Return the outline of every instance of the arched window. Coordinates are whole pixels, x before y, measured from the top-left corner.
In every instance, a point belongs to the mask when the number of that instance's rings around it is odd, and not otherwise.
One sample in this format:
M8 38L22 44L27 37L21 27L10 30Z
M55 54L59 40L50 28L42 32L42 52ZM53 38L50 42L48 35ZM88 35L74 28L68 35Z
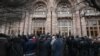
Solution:
M62 2L58 4L57 9L57 14L60 15L64 15L72 13L71 12L71 11L69 6L70 5L65 2Z
M35 6L33 12L34 10L33 14L36 15L42 15L42 16L47 14L47 8L45 4L41 2L38 2Z

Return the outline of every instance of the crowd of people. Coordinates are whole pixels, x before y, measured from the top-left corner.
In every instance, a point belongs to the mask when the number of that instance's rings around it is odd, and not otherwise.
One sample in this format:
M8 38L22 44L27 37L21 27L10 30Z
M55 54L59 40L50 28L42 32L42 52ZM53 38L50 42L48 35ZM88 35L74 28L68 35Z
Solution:
M51 36L48 32L48 34L41 34L40 36L36 36L31 34L32 35L23 35L13 36L9 36L4 34L0 34L0 56L100 56L100 39L99 37L94 39L93 38L89 38L85 36L84 37L74 36L61 36L60 34L52 35Z

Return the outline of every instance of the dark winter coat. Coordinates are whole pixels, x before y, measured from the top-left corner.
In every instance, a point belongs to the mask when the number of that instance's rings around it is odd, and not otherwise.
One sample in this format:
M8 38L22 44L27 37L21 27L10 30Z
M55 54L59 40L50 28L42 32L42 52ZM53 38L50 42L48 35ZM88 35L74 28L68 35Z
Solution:
M63 46L64 48L63 43L63 39L61 38L57 38L52 46L52 56L62 56L63 54Z
M25 44L25 54L34 53L36 50L37 45L36 42L33 41L33 39L29 39Z

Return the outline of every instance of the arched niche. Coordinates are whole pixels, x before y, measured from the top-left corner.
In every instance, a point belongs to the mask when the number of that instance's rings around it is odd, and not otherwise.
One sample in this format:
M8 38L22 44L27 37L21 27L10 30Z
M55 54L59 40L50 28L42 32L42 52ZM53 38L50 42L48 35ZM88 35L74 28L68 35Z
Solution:
M59 18L62 14L63 15L67 16L67 15L71 14L71 7L70 9L71 6L68 2L62 1L58 3L56 10L56 12Z
M46 18L47 12L47 7L45 3L41 2L37 2L34 6L33 13L35 15L41 16L45 16Z

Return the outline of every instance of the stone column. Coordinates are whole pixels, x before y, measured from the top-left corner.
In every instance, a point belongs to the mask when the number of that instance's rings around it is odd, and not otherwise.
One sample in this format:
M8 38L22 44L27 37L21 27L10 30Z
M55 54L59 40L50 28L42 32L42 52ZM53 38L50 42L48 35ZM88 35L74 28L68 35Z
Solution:
M47 17L45 25L45 33L49 33L47 32L51 33L52 32L51 19L52 15L51 14L51 6L52 8L51 4L51 0L48 0L47 11Z
M45 33L49 33L47 32L51 33L51 13L50 6L46 9L48 9L47 13L48 11L47 16L45 26Z
M26 17L26 13L27 12L23 13L20 24L20 33L21 35L24 34L25 24L26 19L27 15Z
M34 24L33 17L34 19L33 14L31 14L30 18L31 16L31 33L34 34L35 34L34 31Z
M82 36L87 36L86 24L85 17L83 17L81 18L82 28Z
M2 26L0 24L0 33L2 33Z
M56 34L58 31L57 27L58 29L57 24L57 17L55 11L56 6L55 5L55 1L53 0L49 0L48 4L49 2L48 7L48 11L46 24L46 32L51 32L49 33Z
M17 36L19 33L19 22L15 22L16 27L14 27L16 32L15 33Z
M72 32L74 33L72 33L75 37L76 35L76 18L75 14L72 15L73 19L73 24L72 29L73 31Z
M2 25L0 29L1 29L1 33L5 33L5 25Z
M29 24L29 29L28 33L31 34L32 32L32 15L30 13L29 19L29 23L28 26Z
M19 28L20 32L19 34L22 35L23 31L24 23L24 19L22 19L20 23L20 30Z
M53 8L52 11L52 34L57 34L58 33L58 29L57 18L57 14L55 13L55 9L57 8Z
M80 13L81 12L77 11L73 13L73 28L74 32L73 30L75 37L77 35L81 36L81 23L80 25L81 22L80 17ZM74 28L75 28L75 29L74 30Z
M28 21L29 17L29 13L27 11L26 14L25 23L24 34L27 35L28 31L28 23L29 19Z
M4 24L3 29L4 27L4 33L7 34L8 34L9 28L9 24Z
M80 12L82 8L83 8L85 5L84 3L80 3L82 0L70 0L71 3L73 7L72 7L72 10L74 13L73 13L74 16L73 16L73 24L74 24L73 26L74 26L76 29L73 29L75 32L74 32L74 35L79 35L80 36L82 35L82 23L81 23L81 15L80 15ZM79 4L78 3L79 3ZM76 22L76 23L75 22ZM74 23L75 23L75 24ZM75 25L75 26L74 25Z
M80 11L76 11L76 15L77 19L75 20L77 20L76 29L77 33L76 34L80 36L81 36L82 30L81 32L82 28L81 30L82 25L81 24L81 18Z

